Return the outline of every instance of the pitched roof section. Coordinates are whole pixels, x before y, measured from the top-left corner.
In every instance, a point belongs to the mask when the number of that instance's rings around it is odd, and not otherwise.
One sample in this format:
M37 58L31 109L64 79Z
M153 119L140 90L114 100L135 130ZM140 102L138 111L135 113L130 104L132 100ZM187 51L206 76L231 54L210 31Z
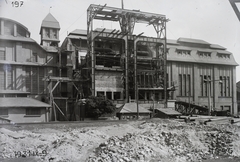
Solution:
M26 92L17 90L0 90L0 94L30 94L30 92Z
M69 35L87 35L87 30L79 29L75 29L75 30L69 33Z
M199 44L210 45L208 42L198 39L184 38L180 38L176 41L186 43L194 43Z
M221 46L217 44L212 44L209 46L213 49L217 49L226 50L226 48Z
M41 26L42 27L53 28L60 29L60 27L59 22L55 19L51 13L49 13L43 20Z
M137 104L135 103L126 103L123 107L121 111L119 112L122 113L137 113ZM151 113L151 111L150 111L139 105L138 104L139 112L140 113Z

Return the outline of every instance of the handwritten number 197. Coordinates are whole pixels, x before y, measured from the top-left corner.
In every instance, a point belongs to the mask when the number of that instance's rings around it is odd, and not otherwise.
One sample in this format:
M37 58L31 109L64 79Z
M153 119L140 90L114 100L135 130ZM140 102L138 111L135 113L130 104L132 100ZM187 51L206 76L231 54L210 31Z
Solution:
M12 7L22 7L22 6L24 2L25 1L13 1L12 3Z

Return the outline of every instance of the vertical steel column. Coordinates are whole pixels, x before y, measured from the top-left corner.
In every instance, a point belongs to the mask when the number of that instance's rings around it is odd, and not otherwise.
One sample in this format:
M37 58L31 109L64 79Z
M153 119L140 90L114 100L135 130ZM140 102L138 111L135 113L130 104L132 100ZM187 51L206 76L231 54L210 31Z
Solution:
M95 96L95 63L94 46L94 42L93 31L92 33L93 29L93 22L94 16L92 12L93 9L88 9L87 12L87 32L88 48L89 53L90 51L91 61L91 95L94 96Z
M91 79L92 83L92 96L95 96L95 59L94 50L94 46L93 31L92 33L93 29L93 21L91 21L91 34L90 32L91 36L91 77L92 81Z
M128 66L129 68L128 63L128 34L124 37L125 43L125 91L126 93L125 100L127 104L129 101L129 81L127 80L129 80L128 76L129 77L128 73L129 69Z
M164 61L163 59L164 65L164 104L167 109L167 51L166 53L167 47L166 48L167 44L166 28L166 22L165 20L163 24L164 32L164 52L163 56L164 55L163 57Z
M134 41L134 79L135 89L134 87L135 93L135 99L137 106L137 119L139 119L139 114L138 99L138 90L137 75L137 45L138 39L137 37Z

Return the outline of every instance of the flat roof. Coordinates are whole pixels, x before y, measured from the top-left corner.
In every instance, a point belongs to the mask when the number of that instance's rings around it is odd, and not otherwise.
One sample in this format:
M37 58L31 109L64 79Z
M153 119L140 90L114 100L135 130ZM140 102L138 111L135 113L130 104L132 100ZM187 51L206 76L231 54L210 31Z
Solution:
M181 37L176 41L180 42L191 43L202 44L206 45L210 45L211 44L203 40L197 39L187 38L183 38Z
M157 110L167 115L181 115L181 113L179 113L179 112L174 110L170 108L154 108Z
M87 36L77 35L69 35L68 38L75 39L80 39L87 40Z
M37 108L44 107L50 107L52 106L48 104L37 100L32 98L24 97L7 97L3 98L0 98L0 108L14 107L18 108L25 107Z
M75 29L75 30L69 33L68 36L73 35L87 35L87 30L81 29Z
M137 113L137 104L135 103L126 103L123 107L121 111L119 112L122 113ZM139 112L140 113L151 113L151 111L150 111L139 105L138 104Z

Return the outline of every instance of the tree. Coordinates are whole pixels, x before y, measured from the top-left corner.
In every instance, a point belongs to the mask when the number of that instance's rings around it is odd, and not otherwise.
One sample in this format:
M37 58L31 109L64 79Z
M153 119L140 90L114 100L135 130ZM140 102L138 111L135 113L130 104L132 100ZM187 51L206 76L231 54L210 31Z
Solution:
M87 107L86 112L88 117L90 117L97 118L101 116L101 115L113 113L114 112L116 108L110 100L104 98L104 96L98 97L90 96L86 101L86 109Z

